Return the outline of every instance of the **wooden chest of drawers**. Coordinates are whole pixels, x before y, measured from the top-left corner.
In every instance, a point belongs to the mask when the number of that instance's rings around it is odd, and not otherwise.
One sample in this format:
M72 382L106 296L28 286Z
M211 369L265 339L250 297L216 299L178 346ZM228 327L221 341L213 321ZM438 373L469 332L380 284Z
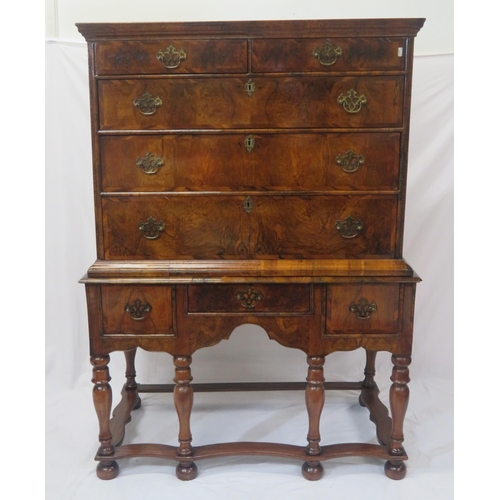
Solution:
M88 43L89 53L97 259L83 279L87 294L95 406L99 422L98 476L104 480L116 477L120 458L155 456L177 461L177 477L186 480L196 477L196 461L214 456L257 454L303 459L303 476L312 480L321 478L324 460L341 456L370 456L386 459L385 473L394 480L404 477L403 419L407 408L415 290L419 278L402 257L413 43L424 19L377 19L268 22L77 24ZM217 344L242 323L258 324L281 345L303 350L307 356L308 370L305 384L286 384L286 388L305 389L309 426L305 447L271 443L228 443L193 447L190 424L194 390L218 390L217 385L191 384L191 356L197 349ZM147 390L135 381L134 357L137 348L171 353L176 369L175 385L161 388L172 391L180 425L178 447L155 444L121 444L132 410L140 406L139 392ZM353 443L320 445L320 419L325 389L360 389L360 404L368 407L380 445ZM323 380L324 357L333 351L365 348L367 358L364 381L340 384ZM378 387L374 381L376 352L391 351L394 365L390 401L392 419L378 398ZM108 363L112 351L124 351L127 362L126 382L112 418ZM283 389L283 384L233 384L232 389Z

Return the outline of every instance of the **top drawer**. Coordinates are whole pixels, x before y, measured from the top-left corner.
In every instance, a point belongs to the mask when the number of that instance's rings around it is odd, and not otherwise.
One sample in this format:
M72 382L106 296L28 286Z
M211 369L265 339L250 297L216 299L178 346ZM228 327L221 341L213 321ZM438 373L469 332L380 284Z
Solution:
M308 39L258 39L252 41L252 72L298 72L302 71L311 72L385 71L401 71L405 69L404 56L406 43L404 38L389 39L385 38L345 38L317 39L312 38Z
M102 75L137 74L161 74L192 73L196 74L213 73L247 73L247 40L176 40L166 39L153 41L126 41L104 42L97 44L95 57L97 74Z

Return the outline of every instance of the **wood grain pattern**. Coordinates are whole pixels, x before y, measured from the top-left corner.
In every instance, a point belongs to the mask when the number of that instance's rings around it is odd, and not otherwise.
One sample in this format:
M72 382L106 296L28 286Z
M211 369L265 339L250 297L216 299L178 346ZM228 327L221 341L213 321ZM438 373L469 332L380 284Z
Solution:
M297 72L310 71L319 72L374 71L404 70L404 54L398 55L398 48L404 49L405 45L405 39L371 38L333 38L329 36L324 38L288 39L260 39L252 41L252 72ZM341 49L341 53L333 64L327 66L320 63L313 53L317 49L321 50L327 39L331 41L332 45L337 46Z
M103 318L103 335L173 335L172 294L172 288L167 286L134 286L105 285L101 286ZM144 320L134 320L132 316L125 311L125 305L132 304L137 300L144 304L148 303L151 307L151 311L144 315Z
M394 257L396 200L394 196L257 196L253 197L254 209L248 214L243 208L244 196L152 197L120 197L103 199L105 255L107 259L231 259L276 258L301 259L313 258L324 259L329 258ZM363 228L355 238L343 238L335 227L339 220L344 220L349 216L363 222ZM139 223L151 217L165 223L165 230L154 240L146 239L138 229Z
M161 78L145 80L100 80L98 84L99 94L100 128L104 130L159 130L192 128L215 129L261 128L342 127L397 127L402 125L402 113L404 78L399 76L359 77L288 77L278 78L257 76L253 79L256 89L251 98L246 93L244 88L249 78ZM347 113L337 101L338 97L352 89L366 96L368 103L357 113ZM163 104L152 116L143 115L132 103L146 92L161 99Z
M358 285L328 285L327 292L326 330L329 335L337 335L357 333L397 334L399 330L399 318L400 288L399 284L379 284L375 285L362 284ZM372 313L370 318L360 319L349 309L352 303L358 303L364 298L370 303L374 302L378 309Z
M99 43L96 47L96 70L99 75L150 74L215 73L247 73L247 40L197 40L166 38L153 41L116 41ZM178 53L182 49L187 57L175 68L169 68L156 58L159 50L165 51L171 44Z
M257 133L250 134L233 134L214 135L198 134L176 135L161 135L105 136L100 138L102 179L102 189L109 192L218 191L264 190L268 191L287 190L349 191L354 190L398 190L399 152L400 133L299 133ZM336 161L337 157L346 155L349 150L363 157L363 164L354 172L346 172ZM161 158L164 164L155 174L148 174L136 165L137 158L144 158L147 153L153 154L155 158ZM245 140L251 134L256 144L249 153L245 147Z

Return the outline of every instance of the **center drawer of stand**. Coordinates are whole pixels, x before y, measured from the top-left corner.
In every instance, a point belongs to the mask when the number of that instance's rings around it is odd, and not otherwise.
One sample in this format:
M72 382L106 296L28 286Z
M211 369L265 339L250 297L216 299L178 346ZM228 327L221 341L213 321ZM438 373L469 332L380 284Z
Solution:
M312 311L312 290L311 285L297 284L237 284L233 285L217 284L190 285L187 287L188 301L188 313L209 313L246 314L273 313L304 314Z

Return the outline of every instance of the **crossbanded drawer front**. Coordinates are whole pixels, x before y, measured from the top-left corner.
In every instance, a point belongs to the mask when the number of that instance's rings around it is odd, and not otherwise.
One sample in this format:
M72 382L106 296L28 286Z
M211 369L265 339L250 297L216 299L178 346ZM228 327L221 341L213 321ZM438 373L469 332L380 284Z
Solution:
M405 63L404 52L406 44L404 38L391 39L385 38L309 38L305 39L256 39L252 41L252 72L286 72L290 71L299 72L305 71L316 72L380 71L401 71L405 69Z
M172 288L168 286L140 285L101 285L103 324L103 335L164 335L173 336L172 295Z
M331 133L275 134L254 133L250 134L195 135L113 136L101 137L101 154L102 186L104 191L234 191L251 189L282 190L396 190L398 186L400 135L396 133Z
M247 73L247 40L200 40L178 39L160 39L152 41L124 41L102 42L97 43L95 57L97 74L101 75L154 74L214 73Z
M194 314L221 313L237 315L274 314L300 315L312 313L312 290L310 285L294 284L270 285L260 284L212 285L191 285L187 286L188 300L188 313Z
M330 196L241 196L231 195L209 196L176 195L169 196L104 197L102 201L105 259L199 259L306 258L349 258L394 257L397 199L397 195L349 196L334 195Z
M399 76L355 77L311 77L307 76L281 78L256 76L252 78L164 78L133 80L100 80L98 85L100 124L101 130L143 130L243 128L253 127L257 128L358 127L402 127L404 78Z
M327 290L326 335L339 335L364 333L371 334L398 334L400 299L400 284L371 284L355 285L343 284L341 285L328 285Z

